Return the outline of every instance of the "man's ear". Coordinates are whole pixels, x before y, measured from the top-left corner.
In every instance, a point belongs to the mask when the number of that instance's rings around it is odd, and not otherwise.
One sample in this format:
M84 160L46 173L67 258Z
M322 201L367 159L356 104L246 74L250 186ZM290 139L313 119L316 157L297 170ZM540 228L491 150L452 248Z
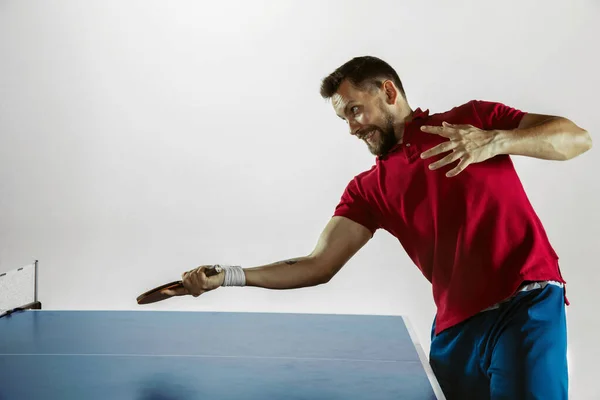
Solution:
M386 80L383 82L382 89L385 93L385 97L386 103L391 105L396 103L397 98L399 94L399 92L392 81L390 80Z

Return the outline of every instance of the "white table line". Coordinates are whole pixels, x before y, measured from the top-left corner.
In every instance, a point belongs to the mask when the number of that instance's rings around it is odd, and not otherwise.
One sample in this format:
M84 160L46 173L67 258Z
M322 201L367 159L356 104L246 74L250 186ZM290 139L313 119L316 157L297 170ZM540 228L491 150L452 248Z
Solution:
M170 354L128 354L124 353L106 354L101 354L85 353L79 354L57 353L8 353L6 354L0 354L0 357L5 356L32 356L55 357L137 357L186 358L203 358L246 359L284 360L313 361L331 361L354 362L392 363L416 363L420 364L420 360L390 360L368 359L333 358L305 357L286 357L252 356L238 356L216 355L192 355Z

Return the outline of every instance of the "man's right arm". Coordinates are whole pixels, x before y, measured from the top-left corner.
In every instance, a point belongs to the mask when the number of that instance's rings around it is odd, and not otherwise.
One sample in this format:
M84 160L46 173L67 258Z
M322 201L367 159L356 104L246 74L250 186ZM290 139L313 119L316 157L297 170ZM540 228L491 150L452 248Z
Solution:
M328 282L372 237L371 232L365 227L349 219L335 216L331 219L322 232L314 249L310 255L291 259L262 266L244 269L246 280L246 286L250 286L274 289L289 289L313 286Z
M245 285L271 289L292 289L319 285L327 282L346 264L349 259L369 241L372 236L371 231L362 225L344 217L334 216L328 223L322 232L314 249L308 256L291 259L267 265L243 269L245 277ZM183 287L171 290L165 290L164 293L173 296L191 295L198 296L223 285L225 275L225 271L221 271L217 274L211 273L207 275L207 271L212 270L214 266L202 266L182 274Z

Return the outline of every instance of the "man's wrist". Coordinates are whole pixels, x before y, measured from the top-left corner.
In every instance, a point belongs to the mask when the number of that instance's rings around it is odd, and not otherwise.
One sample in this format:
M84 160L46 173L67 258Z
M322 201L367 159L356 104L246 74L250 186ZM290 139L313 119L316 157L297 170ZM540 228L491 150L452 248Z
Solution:
M492 141L492 156L503 155L510 154L510 150L511 146L514 142L517 136L515 130L493 130L492 133L494 138Z
M246 278L244 270L241 266L231 266L217 265L214 267L220 270L224 273L223 280L221 286L246 286Z

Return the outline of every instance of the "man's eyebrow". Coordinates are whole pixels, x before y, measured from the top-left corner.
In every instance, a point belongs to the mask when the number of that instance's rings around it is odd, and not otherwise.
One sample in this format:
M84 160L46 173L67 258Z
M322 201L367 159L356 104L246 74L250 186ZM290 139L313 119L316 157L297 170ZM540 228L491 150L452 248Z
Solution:
M349 110L356 102L353 100L347 102L343 110L343 112L346 116L347 115ZM340 118L344 119L344 118L340 116Z
M347 115L350 107L355 103L356 103L356 100L352 99L347 100L340 96L340 97L337 101L338 105L343 104L344 106L342 111L342 115L336 113L340 119L345 120L344 114L345 115Z
M348 104L347 102L342 111L342 114L340 114L336 112L336 114L340 119L345 120L344 115L345 114L347 113L347 104Z

